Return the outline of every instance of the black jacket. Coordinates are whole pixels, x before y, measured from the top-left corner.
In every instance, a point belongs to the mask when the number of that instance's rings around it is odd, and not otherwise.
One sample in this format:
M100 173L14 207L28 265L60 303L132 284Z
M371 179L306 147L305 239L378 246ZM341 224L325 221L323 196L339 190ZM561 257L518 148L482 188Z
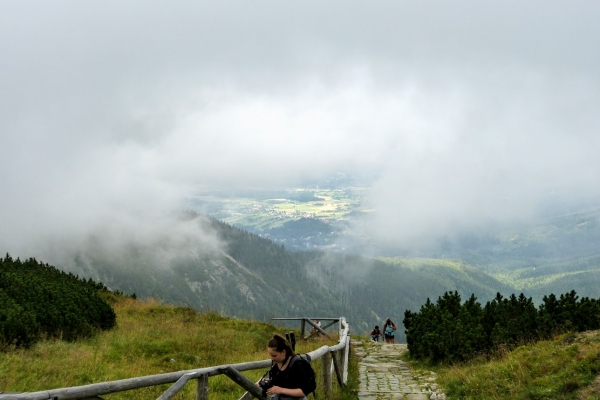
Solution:
M316 389L316 385L315 374L309 362L298 355L295 355L289 362L289 364L285 370L280 371L277 364L273 364L269 373L273 386L278 386L283 388L294 389L299 388L307 395Z

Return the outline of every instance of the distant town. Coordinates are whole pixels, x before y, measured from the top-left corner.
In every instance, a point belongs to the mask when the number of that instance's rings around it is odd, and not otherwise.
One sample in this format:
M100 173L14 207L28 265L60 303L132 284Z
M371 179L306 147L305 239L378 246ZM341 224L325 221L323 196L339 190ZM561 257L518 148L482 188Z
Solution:
M209 215L229 224L275 241L294 249L317 249L342 250L338 241L339 236L347 232L351 221L370 211L366 196L368 188L364 187L349 186L341 188L296 188L284 190L256 190L233 193L215 191L198 195L190 200L190 207L195 211Z

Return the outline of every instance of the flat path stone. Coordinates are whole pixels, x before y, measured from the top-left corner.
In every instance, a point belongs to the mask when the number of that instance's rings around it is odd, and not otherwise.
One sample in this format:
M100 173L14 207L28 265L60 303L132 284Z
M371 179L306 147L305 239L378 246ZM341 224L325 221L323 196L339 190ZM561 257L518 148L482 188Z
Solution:
M358 400L394 400L398 399L415 400L446 399L445 393L435 384L436 374L430 371L412 371L409 366L399 358L407 349L406 344L388 344L369 341L353 341L352 344L359 362L360 381L358 395Z

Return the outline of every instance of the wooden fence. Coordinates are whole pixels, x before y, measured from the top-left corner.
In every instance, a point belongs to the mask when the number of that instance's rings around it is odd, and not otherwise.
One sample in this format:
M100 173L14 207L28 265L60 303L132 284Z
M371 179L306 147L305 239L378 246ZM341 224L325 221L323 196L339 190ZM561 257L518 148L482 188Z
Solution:
M172 398L190 381L195 380L197 384L195 400L209 400L208 377L224 374L247 391L239 400L248 400L254 398L262 399L261 389L252 381L240 372L244 371L268 368L272 365L270 360L243 363L215 366L192 370L187 370L100 383L81 386L62 388L43 391L13 394L0 394L0 400L34 400L99 399L101 395L172 383L171 387L156 400L167 400ZM332 378L334 373L340 386L344 386L347 382L350 338L348 325L344 317L334 319L339 322L339 340L337 345L331 347L323 346L306 354L310 362L322 358L321 367L322 389L324 393L324 398L331 398L332 386ZM282 318L289 320L302 320L304 325L305 321L314 321L310 318Z
M325 329L335 324L340 322L340 318L308 318L304 317L302 318L271 318L271 320L284 320L288 321L293 320L300 320L301 322L300 334L301 338L307 339L312 336L319 334L329 337ZM306 337L306 325L307 323L312 326L310 334ZM329 323L322 327L314 321L328 321Z

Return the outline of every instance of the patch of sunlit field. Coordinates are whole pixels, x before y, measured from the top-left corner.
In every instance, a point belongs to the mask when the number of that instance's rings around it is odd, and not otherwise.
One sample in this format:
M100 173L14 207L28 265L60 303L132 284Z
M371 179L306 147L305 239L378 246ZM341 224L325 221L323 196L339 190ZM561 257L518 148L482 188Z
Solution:
M488 400L513 399L546 399L550 400L571 399L600 399L600 388L598 378L600 371L600 330L576 334L565 334L550 340L521 346L511 351L498 352L494 356L450 366L431 366L419 365L419 367L433 369L438 375L437 383L444 388L450 399L484 399Z
M258 322L223 317L215 313L198 313L193 309L162 304L156 301L142 301L119 296L112 296L111 303L117 315L117 327L109 331L99 333L92 338L75 342L43 341L27 349L10 349L0 352L0 392L31 392L111 381L171 372L269 359L265 347L274 333L285 334L289 329ZM209 377L209 395L211 399L238 399L245 391L225 375ZM105 395L103 399L142 399L157 398L169 388L171 384ZM324 345L336 345L337 336L331 339L321 338L297 341L296 351L300 353L310 352ZM173 398L180 399L195 398L196 382L191 381ZM251 381L256 381L265 373L267 369L243 372ZM320 360L314 360L313 366L320 381Z
M345 203L311 202L301 203L296 204L290 203L285 203L275 206L274 209L281 213L285 213L287 215L296 215L300 216L307 215L311 215L315 217L326 218L341 218L351 211L349 205Z

